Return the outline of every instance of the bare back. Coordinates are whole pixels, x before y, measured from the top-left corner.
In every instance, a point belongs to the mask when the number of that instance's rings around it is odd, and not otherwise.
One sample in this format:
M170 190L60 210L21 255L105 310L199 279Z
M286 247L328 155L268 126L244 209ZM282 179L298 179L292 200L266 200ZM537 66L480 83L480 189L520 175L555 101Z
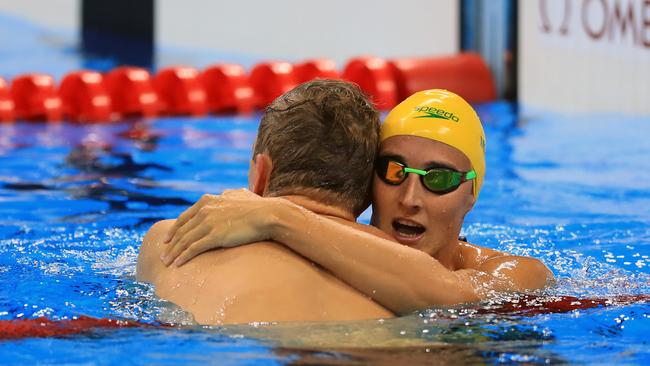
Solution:
M166 220L155 224L144 238L138 261L137 280L154 283L156 292L160 297L173 302L193 314L197 322L203 324L217 324L282 321L319 321L365 319L391 317L392 313L337 278L319 266L283 246L270 242L262 242L235 248L215 250L201 254L180 268L164 266L159 259L164 247L163 238L174 220ZM349 221L349 226L362 226Z

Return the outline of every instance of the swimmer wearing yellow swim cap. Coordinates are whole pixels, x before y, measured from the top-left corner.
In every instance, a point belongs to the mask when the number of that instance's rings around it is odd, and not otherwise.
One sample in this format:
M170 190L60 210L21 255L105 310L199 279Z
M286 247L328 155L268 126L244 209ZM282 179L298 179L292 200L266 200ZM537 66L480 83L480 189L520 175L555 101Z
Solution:
M372 178L372 224L375 228L354 229L321 217L276 198L261 198L249 192L227 192L219 198L203 204L220 206L209 227L191 230L208 234L180 242L190 243L188 252L231 246L267 238L285 246L327 269L338 278L397 314L406 314L418 309L435 306L460 304L484 299L499 291L522 291L541 288L553 281L553 275L543 263L534 258L512 255L459 240L459 236L466 214L473 208L481 189L485 172L485 135L480 121L474 109L458 95L445 90L427 90L416 93L402 102L389 113L381 128L381 141ZM199 247L204 242L211 245Z
M403 101L390 112L383 123L381 131L381 142L393 136L403 135L418 136L444 143L461 151L470 161L473 169L476 173L475 183L473 187L473 193L476 198L480 191L485 173L485 149L486 143L485 136L481 122L475 111L463 98L449 91L440 89L434 89L417 92Z

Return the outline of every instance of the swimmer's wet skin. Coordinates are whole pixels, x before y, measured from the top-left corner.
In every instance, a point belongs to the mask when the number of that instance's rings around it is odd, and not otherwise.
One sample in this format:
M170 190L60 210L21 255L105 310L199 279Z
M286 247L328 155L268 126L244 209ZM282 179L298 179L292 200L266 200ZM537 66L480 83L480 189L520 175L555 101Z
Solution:
M511 255L457 240L464 217L471 210L479 195L485 172L485 137L481 123L473 108L459 96L444 90L428 90L414 94L390 112L381 128L381 145L373 183L373 225L382 230L371 234L338 224L279 198L262 198L250 192L242 191L227 192L220 196L206 196L180 216L169 232L164 258L165 264L181 265L200 253L215 248L236 246L263 239L271 239L286 246L326 268L339 278L396 313L403 314L431 306L454 305L488 298L496 291L525 291L539 289L553 282L553 274L538 259Z

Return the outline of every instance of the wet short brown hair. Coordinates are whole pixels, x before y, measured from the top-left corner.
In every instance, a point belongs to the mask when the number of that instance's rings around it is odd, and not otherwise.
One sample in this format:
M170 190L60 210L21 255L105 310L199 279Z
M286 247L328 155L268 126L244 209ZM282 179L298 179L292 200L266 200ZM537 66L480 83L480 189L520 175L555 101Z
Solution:
M295 194L305 195L325 203L343 207L358 215L366 208L374 162L379 144L379 113L372 103L356 84L341 80L325 80L317 79L302 84L274 100L265 110L260 123L254 151L254 157L259 153L269 154L273 164L267 193L273 196Z

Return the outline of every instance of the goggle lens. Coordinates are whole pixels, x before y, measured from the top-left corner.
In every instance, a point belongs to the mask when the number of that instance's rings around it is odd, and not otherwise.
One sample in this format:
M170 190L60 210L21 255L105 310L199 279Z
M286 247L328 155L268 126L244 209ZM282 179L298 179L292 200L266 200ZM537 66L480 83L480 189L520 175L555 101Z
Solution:
M376 174L386 183L392 185L399 185L404 181L409 173L414 173L420 175L422 184L430 191L435 193L442 194L450 192L458 188L460 184L468 180L474 179L477 176L473 170L465 173L443 168L437 168L424 171L407 167L403 164L393 158L387 157L379 157L376 163Z
M406 174L404 170L404 166L399 163L395 161L387 161L385 168L385 173L383 174L384 180L391 184L395 184L396 185L401 183L406 179Z
M459 186L461 178L461 173L453 171L437 169L428 171L427 174L422 177L424 185L430 190L437 191L444 191L450 188Z

